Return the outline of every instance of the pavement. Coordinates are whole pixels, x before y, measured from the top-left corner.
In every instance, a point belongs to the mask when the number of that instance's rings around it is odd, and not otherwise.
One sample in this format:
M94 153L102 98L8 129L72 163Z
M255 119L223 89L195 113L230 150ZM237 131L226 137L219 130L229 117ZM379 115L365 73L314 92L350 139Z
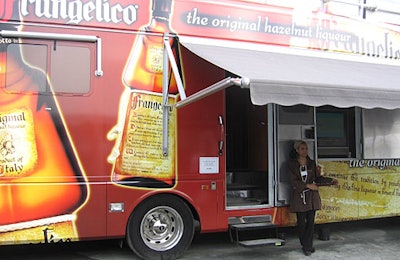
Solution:
M363 221L332 224L321 226L317 226L317 228L326 227L330 230L330 239L327 241L318 240L318 232L315 233L314 245L317 251L310 256L305 256L301 250L295 228L287 228L280 231L285 231L286 237L286 242L284 246L267 246L252 248L245 248L233 245L227 246L224 240L219 241L211 235L204 235L201 241L194 241L192 245L187 252L181 259L210 259L225 260L248 259L256 260L275 259L283 260L290 259L322 259L327 260L334 259L359 260L357 259L374 260L389 260L400 259L400 218L386 218ZM205 236L211 236L206 240ZM205 251L207 247L209 251Z
M231 243L228 232L204 234L197 235L192 244L180 259L185 260L207 259L224 260L232 260L247 259L256 260L277 259L281 260L292 259L322 259L327 260L334 259L359 260L389 260L400 259L399 253L400 237L400 217L390 218L323 225L330 229L330 240L324 241L318 239L318 231L315 235L314 244L317 251L310 256L305 256L302 252L299 244L295 227L283 228L278 231L285 233L286 239L285 246L267 246L247 248ZM0 259L57 260L121 260L125 259L140 260L130 250L127 246L120 247L120 240L81 242L63 244L41 245L0 246ZM323 227L317 225L317 229Z

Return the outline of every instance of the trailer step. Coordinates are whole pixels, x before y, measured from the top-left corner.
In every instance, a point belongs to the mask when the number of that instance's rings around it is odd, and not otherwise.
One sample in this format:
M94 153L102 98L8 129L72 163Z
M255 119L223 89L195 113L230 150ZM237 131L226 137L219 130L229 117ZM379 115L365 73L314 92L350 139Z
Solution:
M272 220L272 216L270 215L258 215L256 216L249 216L235 217L229 218L229 223L230 225L248 223L254 223L267 222L271 222Z
M232 230L233 229L237 229L242 230L247 229L247 230L251 229L262 228L274 228L275 226L273 223L269 222L261 222L257 223L258 222L254 223L248 223L234 224L230 226Z
M243 241L239 241L238 244L244 247L253 247L269 245L282 246L285 244L285 240L277 238L267 238L263 239L249 240Z
M280 246L285 244L285 240L281 239L278 233L276 225L272 223L272 218L268 215L261 216L245 216L234 218L229 219L229 232L230 238L232 243L246 247L251 247L274 244L272 245ZM274 230L273 234L267 230Z

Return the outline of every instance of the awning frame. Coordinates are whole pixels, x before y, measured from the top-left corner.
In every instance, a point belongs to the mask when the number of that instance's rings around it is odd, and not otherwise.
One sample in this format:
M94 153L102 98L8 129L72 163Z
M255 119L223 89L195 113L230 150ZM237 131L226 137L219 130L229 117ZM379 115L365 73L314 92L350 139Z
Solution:
M234 78L228 77L207 87L193 94L185 99L178 101L175 105L175 107L179 109L199 100L215 93L222 90L232 86L238 86L244 88L249 88L249 80L246 78Z
M162 100L163 104L162 131L162 150L163 156L168 156L168 129L169 111L171 106L168 102L168 85L169 80L168 69L170 63L178 88L178 92L180 96L180 101L176 102L173 106L177 109L184 107L190 104L215 93L229 87L234 86L239 86L243 88L249 88L250 81L246 78L234 78L228 77L214 84L195 93L188 97L186 95L176 61L171 48L168 35L164 35L163 42L164 42L163 65L163 81L162 92L163 96Z

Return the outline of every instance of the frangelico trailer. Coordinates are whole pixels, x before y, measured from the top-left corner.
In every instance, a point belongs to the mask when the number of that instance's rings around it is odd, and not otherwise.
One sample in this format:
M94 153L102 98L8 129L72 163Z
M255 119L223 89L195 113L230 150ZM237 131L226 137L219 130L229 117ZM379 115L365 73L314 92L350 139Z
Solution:
M0 2L0 244L49 243L97 239L123 238L137 255L144 259L178 258L190 244L195 233L230 231L233 240L240 244L253 244L242 240L239 233L247 228L274 228L295 225L295 219L288 206L291 189L286 164L294 140L302 139L308 143L312 157L319 163L321 174L338 179L337 185L320 188L324 208L317 213L317 224L399 215L400 195L400 62L400 29L337 16L321 11L300 12L296 9L238 1L173 0L133 1L95 0L22 0ZM259 243L282 243L278 238L266 238Z

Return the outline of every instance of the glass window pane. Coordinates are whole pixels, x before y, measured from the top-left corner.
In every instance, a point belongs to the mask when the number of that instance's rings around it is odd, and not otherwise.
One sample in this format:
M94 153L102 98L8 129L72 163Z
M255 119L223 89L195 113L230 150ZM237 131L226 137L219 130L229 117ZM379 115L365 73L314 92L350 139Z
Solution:
M55 93L67 93L84 94L90 92L90 77L91 73L90 64L90 51L88 48L72 46L66 46L56 45L55 49L52 50L51 55L51 64L50 77L53 89Z
M346 109L327 106L317 108L316 112L317 138L318 158L354 158L356 155L355 112L355 108L346 108Z
M47 45L19 44L11 44L7 46L6 78L6 89L11 92L24 92L31 93L46 92L47 82L45 75L47 64ZM30 84L22 86L20 83L26 83L26 80L32 80ZM35 76L34 78L28 79L29 75L44 75L41 77ZM33 72L40 69L43 73Z

